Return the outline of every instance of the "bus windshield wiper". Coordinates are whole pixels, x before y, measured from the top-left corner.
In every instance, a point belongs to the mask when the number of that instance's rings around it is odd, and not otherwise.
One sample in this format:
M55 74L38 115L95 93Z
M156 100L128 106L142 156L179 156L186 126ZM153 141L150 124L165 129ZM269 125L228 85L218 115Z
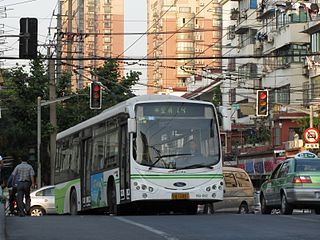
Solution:
M203 167L211 169L212 169L214 168L210 165L212 164L208 165L210 164L191 164L193 165L184 166L186 167L176 168L176 170L189 169L199 168Z
M168 157L184 156L190 155L192 155L188 153L186 154L172 154L162 155L158 154L160 155L156 156L157 160L151 165L150 164L149 170L151 170L155 165L156 164L162 159ZM160 151L158 152L160 153Z

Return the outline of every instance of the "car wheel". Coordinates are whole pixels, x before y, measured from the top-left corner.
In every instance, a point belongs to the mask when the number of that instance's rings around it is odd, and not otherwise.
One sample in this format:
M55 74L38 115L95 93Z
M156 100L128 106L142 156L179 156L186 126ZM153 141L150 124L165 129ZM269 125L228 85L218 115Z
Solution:
M238 213L241 214L248 214L249 213L249 209L247 203L241 203L241 205L240 205Z
M282 194L281 199L281 210L280 208L281 214L287 215L291 215L293 211L293 209L287 201L287 199L285 195L286 194Z
M266 205L266 201L263 195L262 194L260 198L261 206L261 213L264 214L271 214L272 209Z
M72 190L70 197L70 215L77 215L77 195L75 190Z
M30 214L31 216L35 216L37 217L45 215L45 212L43 208L35 206L36 207L32 207L30 210Z
M315 209L315 214L320 214L320 208L316 208L318 209Z

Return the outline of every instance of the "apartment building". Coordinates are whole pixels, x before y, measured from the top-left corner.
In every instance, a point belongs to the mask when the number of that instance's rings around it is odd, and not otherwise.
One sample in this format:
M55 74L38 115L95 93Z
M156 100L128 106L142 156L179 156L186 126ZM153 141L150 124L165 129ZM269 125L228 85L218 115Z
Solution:
M217 0L149 0L147 8L148 14L148 44L147 48L148 54L148 68L147 72L148 80L148 94L174 94L181 95L185 93L210 84L217 76L221 74L221 7Z
M77 89L85 87L93 77L90 73L90 69L99 67L103 65L104 60L96 60L93 58L110 58L123 57L124 45L124 37L122 33L124 33L124 0L86 0L78 1L66 0L60 2L60 15L61 27L59 36L61 41L61 56L70 58L62 62L63 69L72 73L72 88ZM83 58L88 59L83 61ZM69 60L73 58L76 60Z
M301 149L302 139L302 134L297 121L305 116L308 111L307 106L319 92L313 87L320 83L314 70L312 77L308 78L311 68L305 65L306 60L314 60L306 57L310 50L316 51L317 41L311 41L315 48L310 48L310 36L317 36L317 32L312 15L317 15L319 8L304 1L279 1L241 0L239 1L232 1L223 5L223 12L229 14L231 21L229 26L222 26L228 39L223 42L223 56L231 57L224 61L223 65L227 66L226 78L222 86L223 92L223 104L229 108L232 122L229 134L230 144L229 153L236 156L236 164L246 169L248 173L255 175L262 175L271 171L277 162L277 157L289 156L294 154ZM267 89L269 93L269 113L267 117L257 117L255 112L256 104L256 93L258 89ZM232 9L229 4L233 4Z

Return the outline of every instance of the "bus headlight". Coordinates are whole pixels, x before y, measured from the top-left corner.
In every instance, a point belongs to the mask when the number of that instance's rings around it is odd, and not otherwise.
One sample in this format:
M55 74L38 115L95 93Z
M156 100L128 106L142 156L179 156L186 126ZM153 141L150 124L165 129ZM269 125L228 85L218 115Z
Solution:
M222 190L222 186L219 186L218 189L221 190Z
M143 193L142 196L143 198L147 198L148 197L146 193Z
M139 190L140 190L140 186L137 186L136 189Z
M212 196L212 198L216 198L216 193L213 193Z
M212 189L209 187L207 187L206 190L208 192Z
M142 190L146 190L147 188L147 186L143 184L142 183L141 188Z
M217 186L215 185L213 185L212 188L214 190L216 190Z
M134 182L133 185L136 186L139 184L136 182Z
M150 187L148 188L149 192L153 192L154 191L153 187Z

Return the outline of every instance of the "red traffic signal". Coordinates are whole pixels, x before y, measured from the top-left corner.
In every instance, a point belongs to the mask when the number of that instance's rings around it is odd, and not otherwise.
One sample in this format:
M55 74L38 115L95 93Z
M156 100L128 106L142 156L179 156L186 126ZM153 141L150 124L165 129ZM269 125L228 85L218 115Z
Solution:
M268 116L268 102L269 98L268 94L268 90L257 90L256 103L256 115L259 116Z
M90 87L90 109L101 109L102 101L102 90L101 86L99 82L93 81L95 82L91 82Z

